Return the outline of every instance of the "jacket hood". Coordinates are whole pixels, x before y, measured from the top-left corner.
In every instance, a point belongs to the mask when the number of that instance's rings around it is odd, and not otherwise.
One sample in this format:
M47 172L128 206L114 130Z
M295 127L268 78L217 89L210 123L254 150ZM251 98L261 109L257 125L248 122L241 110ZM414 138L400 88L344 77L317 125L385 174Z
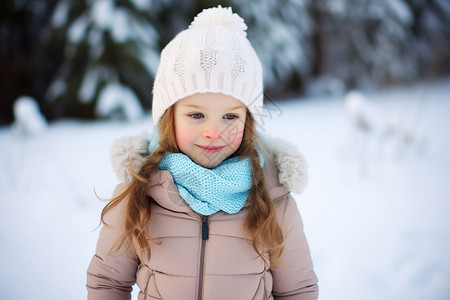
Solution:
M265 162L264 169L271 168L268 164L272 161L275 168L274 174L278 174L278 178L269 178L268 181L275 185L281 184L287 190L298 194L302 193L307 184L308 177L307 170L307 164L303 155L299 152L295 146L282 139L259 135L264 150ZM120 182L126 184L130 182L133 177L129 167L132 165L135 171L139 171L145 162L145 156L149 154L149 145L150 141L148 132L143 132L141 135L121 137L114 142L111 151L111 159L114 171Z

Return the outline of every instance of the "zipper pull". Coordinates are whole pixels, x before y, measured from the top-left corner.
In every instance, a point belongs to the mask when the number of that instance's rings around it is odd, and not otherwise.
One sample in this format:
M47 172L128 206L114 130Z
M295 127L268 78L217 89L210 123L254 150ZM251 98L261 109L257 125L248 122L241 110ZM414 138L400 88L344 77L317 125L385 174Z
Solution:
M202 219L202 240L208 240L209 236L208 220L209 216L203 216Z

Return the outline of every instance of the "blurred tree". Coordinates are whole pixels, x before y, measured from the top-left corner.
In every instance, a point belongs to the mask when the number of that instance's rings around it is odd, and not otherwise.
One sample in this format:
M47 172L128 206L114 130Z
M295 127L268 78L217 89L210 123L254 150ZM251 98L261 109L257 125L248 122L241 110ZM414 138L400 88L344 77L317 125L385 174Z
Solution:
M44 97L38 97L44 93L48 80L49 74L51 74L55 67L55 63L42 51L42 47L46 42L47 38L46 33L46 21L49 17L58 0L41 0L29 1L7 0L0 2L0 87L1 93L0 100L0 124L11 123L13 120L13 102L19 95L29 95L33 96L37 99L45 113L48 113L42 103Z
M152 79L157 67L159 54L159 33L154 29L152 16L148 13L152 8L152 1L122 1L104 0L92 1L88 0L78 1L61 0L55 9L51 21L52 30L49 45L56 44L61 45L61 60L45 95L54 108L54 114L58 117L69 116L86 117L91 118L96 117L96 108L99 104L103 90L112 85L126 90L125 95L130 95L128 101L140 102L144 105L150 103ZM121 107L116 107L120 114Z
M429 67L437 60L446 60L437 51L437 47L446 48L450 47L450 3L445 0L382 0L378 1L362 0L337 0L333 1L317 0L311 6L311 15L314 19L315 24L312 43L313 48L311 76L332 76L342 79L350 89L364 84L368 82L382 84L395 83L422 78L427 72ZM447 67L441 71L448 71Z
M230 6L244 18L248 26L248 35L263 63L266 90L272 98L296 95L322 78L333 78L350 88L360 86L367 82L386 83L422 79L426 74L437 75L450 70L450 57L445 53L450 46L450 2L446 0L332 0L286 0L281 4L277 0L227 1L211 0L177 1L173 0L33 0L6 0L0 3L0 86L2 93L0 104L0 124L10 123L12 119L12 102L21 95L28 95L38 100L43 112L48 118L77 117L92 118L123 114L125 101L105 102L107 95L118 93L148 109L151 104L151 91L161 49L180 31L187 27L195 15L202 9L219 5ZM438 66L434 70L429 65Z
M414 43L414 50L420 53L420 57L419 64L421 72L420 76L427 77L427 79L433 79L438 76L450 72L450 57L447 50L450 49L450 1L446 0L406 0L413 16L413 18L409 28L411 32Z
M248 36L260 58L263 65L266 90L270 94L279 97L289 91L292 91L297 93L301 90L303 82L310 69L308 57L310 48L307 41L310 38L312 26L311 20L307 10L309 0L293 0L283 1L282 6L278 0L257 0L246 2L236 0L232 0L231 3L236 10L245 20L248 26Z

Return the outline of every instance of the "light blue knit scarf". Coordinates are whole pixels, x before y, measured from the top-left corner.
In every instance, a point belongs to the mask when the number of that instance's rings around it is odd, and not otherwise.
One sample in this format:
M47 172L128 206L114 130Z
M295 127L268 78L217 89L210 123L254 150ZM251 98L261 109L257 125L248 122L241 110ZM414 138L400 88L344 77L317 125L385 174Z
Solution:
M171 174L181 196L193 210L203 215L211 215L221 210L229 214L234 214L239 212L245 204L252 181L252 171L249 157L245 158L233 157L225 160L220 164L214 168L210 169L202 167L194 162L186 155L182 153L171 153L165 155L161 161L159 167L162 170L168 170ZM157 143L157 138L154 134L150 142L149 150L152 152L156 149ZM261 167L264 161L260 152Z

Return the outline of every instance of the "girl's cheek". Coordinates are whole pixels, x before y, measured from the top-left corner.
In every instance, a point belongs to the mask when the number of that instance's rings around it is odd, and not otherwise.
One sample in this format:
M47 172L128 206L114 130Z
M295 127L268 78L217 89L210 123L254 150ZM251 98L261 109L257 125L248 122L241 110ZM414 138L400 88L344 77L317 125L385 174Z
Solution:
M233 150L237 150L239 147L242 141L243 137L243 131L241 131L229 135L229 137L230 145Z
M184 126L180 128L179 127L176 133L176 140L177 144L180 149L186 149L190 147L196 138L197 132L195 131L191 128Z

